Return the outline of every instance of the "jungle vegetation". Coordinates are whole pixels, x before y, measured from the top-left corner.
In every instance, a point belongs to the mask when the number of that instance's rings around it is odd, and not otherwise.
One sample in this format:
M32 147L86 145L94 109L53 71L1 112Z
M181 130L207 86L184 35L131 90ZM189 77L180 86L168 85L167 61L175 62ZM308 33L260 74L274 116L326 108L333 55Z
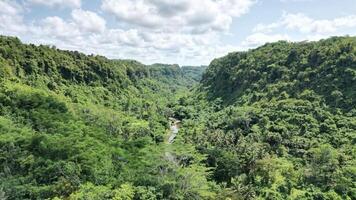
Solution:
M0 199L59 199L80 200L113 199L117 200L194 199L291 199L319 200L356 199L356 37L335 37L321 41L292 43L283 41L272 43L244 52L235 52L212 61L208 67L184 67L162 64L145 65L133 60L112 60L96 55L86 55L79 52L60 50L53 46L25 44L15 37L0 36ZM167 143L171 116L182 121L177 137L171 145Z

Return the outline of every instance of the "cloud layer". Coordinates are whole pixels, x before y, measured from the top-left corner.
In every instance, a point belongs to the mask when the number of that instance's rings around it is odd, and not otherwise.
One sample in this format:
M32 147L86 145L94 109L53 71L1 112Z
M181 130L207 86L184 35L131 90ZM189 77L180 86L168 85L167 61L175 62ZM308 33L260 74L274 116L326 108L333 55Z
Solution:
M193 0L178 0L174 1L170 0L104 0L101 7L103 11L113 14L119 22L125 23L129 25L136 25L143 28L165 31L166 32L176 32L203 33L211 31L224 31L228 30L232 22L233 17L238 17L247 12L254 3L254 0Z
M52 7L58 6L61 7L68 7L77 8L81 6L81 0L28 0L28 1L30 4L41 5Z
M314 19L303 13L284 13L276 22L257 24L244 39L235 45L231 45L224 41L224 37L232 37L239 32L231 32L234 21L239 20L241 16L247 15L253 6L257 5L258 0L123 0L101 0L96 11L83 9L83 0L26 0L20 1L0 0L0 34L17 36L28 42L37 43L53 44L60 48L82 51L86 53L102 54L111 58L124 58L137 59L146 63L163 62L185 64L208 64L212 58L224 55L229 51L247 49L269 42L281 40L316 39L336 34L340 30L356 28L356 15L348 15L330 19ZM32 10L39 7L48 10L47 16L33 20L23 20L31 14ZM58 8L68 15L49 14ZM304 38L295 38L292 33L302 34ZM245 27L237 27L241 29Z
M302 13L288 13L284 12L282 16L278 21L267 24L259 24L254 27L253 33L249 36L243 41L243 45L249 47L255 47L263 44L267 42L271 42L281 40L297 41L300 40L308 40L312 41L337 35L340 35L341 32L347 33L349 29L356 30L356 15L350 15L339 17L332 19L314 19ZM283 33L294 33L294 35L299 34L303 36L302 38L294 38L286 34L280 34ZM356 34L356 31L350 32Z

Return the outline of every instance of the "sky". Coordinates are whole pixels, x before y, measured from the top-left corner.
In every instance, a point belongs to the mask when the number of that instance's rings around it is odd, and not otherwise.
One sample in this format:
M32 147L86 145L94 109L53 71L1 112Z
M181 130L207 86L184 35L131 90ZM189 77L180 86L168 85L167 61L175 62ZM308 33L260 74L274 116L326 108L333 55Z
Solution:
M243 51L274 41L285 40L293 42L298 41L314 41L333 36L356 35L356 0L0 0L0 34L19 37L25 43L53 45L60 49L75 50L88 54L102 55L112 59L134 59L146 64L159 63L186 65L207 65L215 58L223 56L229 52L236 51Z

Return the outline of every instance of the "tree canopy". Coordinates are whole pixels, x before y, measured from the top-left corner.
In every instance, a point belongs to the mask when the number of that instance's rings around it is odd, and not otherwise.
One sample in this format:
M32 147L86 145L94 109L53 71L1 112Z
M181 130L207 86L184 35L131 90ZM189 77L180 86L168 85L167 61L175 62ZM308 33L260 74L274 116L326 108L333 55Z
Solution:
M214 60L207 66L196 67L160 64L146 65L133 60L112 60L96 55L87 55L74 51L64 51L51 46L24 44L17 38L0 36L0 199L67 199L71 200L92 199L142 200L169 199L173 200L194 199L272 199L311 199L356 199L356 112L355 108L356 74L356 37L335 37L321 41L292 43L283 41L272 43L244 52L235 52ZM180 119L179 132L171 145L168 141L171 123L170 118Z

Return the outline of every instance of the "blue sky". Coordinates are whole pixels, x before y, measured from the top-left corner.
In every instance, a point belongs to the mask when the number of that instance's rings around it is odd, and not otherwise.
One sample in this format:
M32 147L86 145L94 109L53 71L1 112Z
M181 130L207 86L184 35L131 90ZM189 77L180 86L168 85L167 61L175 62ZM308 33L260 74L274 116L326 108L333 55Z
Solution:
M54 45L61 49L76 50L89 54L98 54L117 59L135 59L146 64L157 63L177 63L181 65L207 65L214 58L222 56L232 51L242 51L262 45L267 42L272 42L280 40L297 41L308 40L312 41L333 36L356 35L356 0L0 0L0 34L16 36L27 43Z

